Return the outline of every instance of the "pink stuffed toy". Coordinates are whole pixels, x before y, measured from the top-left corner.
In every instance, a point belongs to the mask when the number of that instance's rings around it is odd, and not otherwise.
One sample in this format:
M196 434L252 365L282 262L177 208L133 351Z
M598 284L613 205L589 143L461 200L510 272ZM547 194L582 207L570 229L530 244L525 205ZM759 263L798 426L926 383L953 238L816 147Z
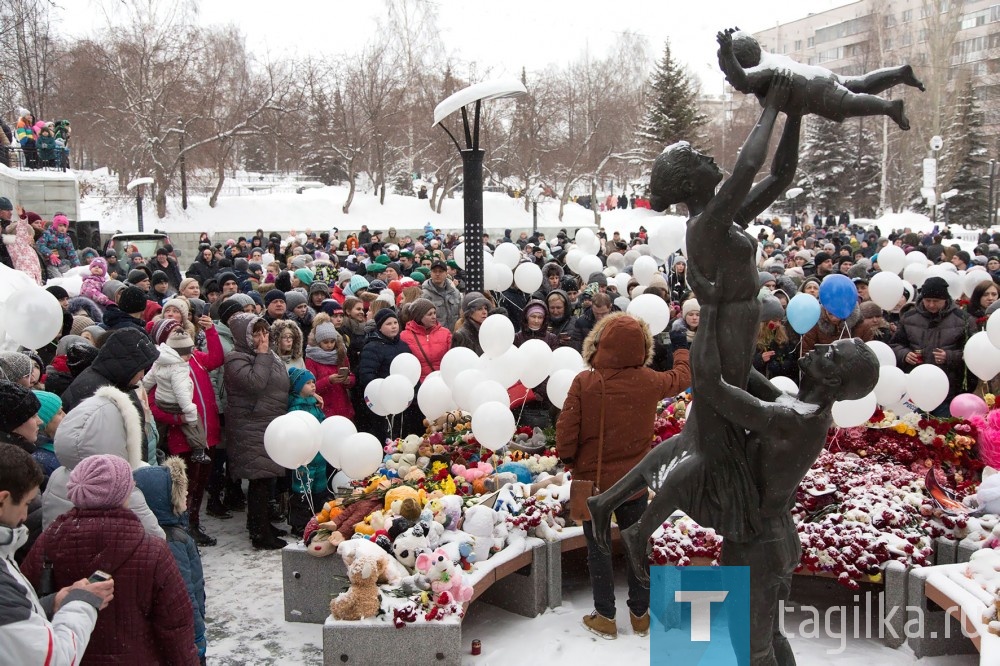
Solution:
M480 461L469 467L459 464L453 464L452 469L453 475L460 476L470 483L474 482L477 479L483 478L493 473L493 466L488 463Z
M461 603L472 600L473 588L464 583L463 574L444 549L439 548L431 553L423 553L416 558L416 569L425 576L431 587L432 591L438 594L447 593L455 603Z
M980 458L987 465L994 468L1000 468L1000 409L995 409L988 412L985 419L980 416L973 416L969 420L976 428L978 432L978 441Z

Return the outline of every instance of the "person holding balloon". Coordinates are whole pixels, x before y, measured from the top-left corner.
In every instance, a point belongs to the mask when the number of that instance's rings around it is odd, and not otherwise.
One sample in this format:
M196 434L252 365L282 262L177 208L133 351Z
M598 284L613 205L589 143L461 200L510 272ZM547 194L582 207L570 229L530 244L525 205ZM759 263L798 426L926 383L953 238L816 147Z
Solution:
M318 451L312 461L296 469L292 475L288 520L293 535L301 536L307 523L314 514L309 506L321 506L328 500L327 469L326 460ZM288 412L300 411L311 415L320 423L327 417L317 399L317 381L312 372L293 367L288 369L290 385L290 392L288 398ZM312 504L306 499L307 492L311 495ZM332 328L332 324L325 324Z
M359 428L376 436L382 444L391 435L388 420L376 412L378 405L371 402L366 390L371 382L377 379L384 379L390 375L392 361L398 355L412 352L408 345L400 339L400 328L398 315L392 306L380 309L374 318L375 328L369 333L367 342L361 353L358 370L358 389L365 398L365 407Z

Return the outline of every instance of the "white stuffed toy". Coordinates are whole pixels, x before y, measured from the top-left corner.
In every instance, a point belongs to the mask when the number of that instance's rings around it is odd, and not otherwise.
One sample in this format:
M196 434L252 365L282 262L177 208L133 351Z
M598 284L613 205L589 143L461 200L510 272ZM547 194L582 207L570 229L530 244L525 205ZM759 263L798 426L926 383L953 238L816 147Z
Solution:
M345 564L349 568L356 558L364 555L372 557L383 564L379 581L393 585L398 585L404 576L409 575L407 571L381 547L366 538L360 537L346 540L339 544L337 551L341 556Z
M988 466L983 472L983 480L979 487L975 496L978 507L975 514L1000 514L1000 474Z
M496 538L498 532L497 525L503 525L506 532L505 520L498 512L487 506L481 504L472 506L466 509L462 528L464 532L472 535L475 539L473 551L475 555L476 562L485 562L496 550L503 548L503 543Z

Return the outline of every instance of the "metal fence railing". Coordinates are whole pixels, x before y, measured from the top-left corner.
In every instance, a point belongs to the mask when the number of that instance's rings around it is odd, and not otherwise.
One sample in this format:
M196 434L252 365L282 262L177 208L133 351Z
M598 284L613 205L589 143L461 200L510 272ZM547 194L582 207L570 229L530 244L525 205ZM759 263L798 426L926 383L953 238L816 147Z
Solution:
M13 145L0 147L0 163L13 169L26 170L38 170L65 171L68 167L68 159L69 151L63 148L45 149L40 150L36 148L31 149Z

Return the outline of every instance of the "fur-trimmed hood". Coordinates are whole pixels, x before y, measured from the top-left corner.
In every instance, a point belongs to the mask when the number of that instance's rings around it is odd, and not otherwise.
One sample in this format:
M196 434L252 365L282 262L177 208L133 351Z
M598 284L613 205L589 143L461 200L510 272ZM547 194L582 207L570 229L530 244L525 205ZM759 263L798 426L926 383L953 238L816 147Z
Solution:
M103 310L91 299L84 296L77 296L71 298L68 303L68 307L67 311L71 314L75 315L80 313L84 314L97 323L103 322Z
M272 350L282 358L285 358L279 351L280 336L286 332L290 332L294 338L291 352L289 356L292 361L303 358L303 338L301 329L295 321L291 320L278 320L272 323L270 331L270 345Z
M183 524L186 520L188 482L183 459L172 455L166 459L160 467L145 467L135 471L133 475L137 486L142 492L150 509L161 526Z
M235 351L248 354L255 354L255 349L253 339L253 328L257 321L263 319L259 315L241 312L233 315L229 321L228 326L231 333Z
M54 442L54 449L59 462L68 469L72 469L86 457L101 454L114 454L127 460L133 470L138 468L143 462L144 435L138 410L128 395L113 386L107 385L99 388L93 396L84 400L67 414L57 430Z
M651 362L653 357L653 339L648 326L645 322L624 313L619 312L609 314L596 323L583 343L582 356L586 364L593 369L616 369L645 366Z

